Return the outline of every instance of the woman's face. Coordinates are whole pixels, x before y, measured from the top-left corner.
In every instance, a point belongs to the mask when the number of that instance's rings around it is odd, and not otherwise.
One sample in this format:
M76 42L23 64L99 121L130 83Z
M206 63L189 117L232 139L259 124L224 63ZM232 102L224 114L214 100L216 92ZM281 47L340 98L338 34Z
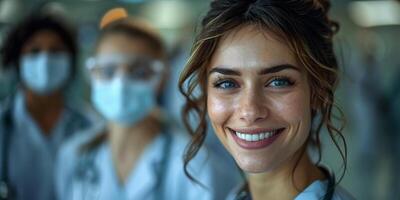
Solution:
M95 106L106 119L120 126L128 127L132 127L142 123L153 116L152 114L157 105L156 99L161 85L160 81L163 75L163 70L164 66L161 62L157 54L157 50L151 47L148 41L140 38L134 38L122 33L110 33L102 37L98 45L96 56L88 60L88 67L90 71L92 88L92 100Z
M297 61L286 44L275 39L269 34L251 26L246 26L229 34L221 40L212 58L208 67L207 100L207 110L212 125L218 137L227 150L231 153L238 164L244 171L252 173L265 172L277 169L289 162L294 161L295 153L299 151L305 143L309 134L311 123L310 90L305 69Z
M141 73L138 73L143 75L139 76L144 79L147 77L151 78L151 75L154 75L149 68L150 68L149 64L154 60L161 61L161 56L158 51L151 47L146 40L139 38L133 38L123 34L115 33L117 34L110 34L104 37L99 44L97 48L96 57L120 56L124 56L126 57L120 61L125 64L118 66L121 73L128 74L137 71ZM165 75L164 73L158 78L163 79ZM159 91L161 86L157 86L157 91ZM131 56L132 60L128 58Z

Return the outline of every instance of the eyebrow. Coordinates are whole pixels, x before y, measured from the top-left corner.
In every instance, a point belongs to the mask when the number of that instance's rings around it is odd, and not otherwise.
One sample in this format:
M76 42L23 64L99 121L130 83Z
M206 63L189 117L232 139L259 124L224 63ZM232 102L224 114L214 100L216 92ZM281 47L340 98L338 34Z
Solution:
M298 71L300 71L299 68L295 67L294 65L288 64L280 64L282 65L277 65L272 67L266 68L260 71L259 74L262 75L266 74L275 73L285 70L290 69Z
M288 64L280 64L282 65L278 65L266 68L260 71L259 74L262 75L268 74L275 73L285 70L290 69L298 71L300 71L299 68L295 67L294 65ZM211 69L208 74L209 75L213 73L218 73L226 75L231 75L240 76L241 74L240 72L232 69L223 68L219 67L214 67L216 68Z
M239 76L242 74L239 72L231 69L216 67L212 69L211 69L208 74L210 75L210 74L214 73L218 73L226 75L234 75Z

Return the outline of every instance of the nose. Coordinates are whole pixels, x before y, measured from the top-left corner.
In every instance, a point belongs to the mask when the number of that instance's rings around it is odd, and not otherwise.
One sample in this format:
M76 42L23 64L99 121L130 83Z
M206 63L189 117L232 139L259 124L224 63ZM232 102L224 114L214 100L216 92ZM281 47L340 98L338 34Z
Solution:
M117 77L125 78L129 78L129 69L127 65L125 64L119 64L121 65L116 65L115 68L114 76Z
M269 114L269 110L265 104L265 98L263 98L263 93L262 91L252 90L254 91L249 91L243 94L240 99L239 106L239 112L240 120L246 123L246 124L250 124L261 121L267 118Z

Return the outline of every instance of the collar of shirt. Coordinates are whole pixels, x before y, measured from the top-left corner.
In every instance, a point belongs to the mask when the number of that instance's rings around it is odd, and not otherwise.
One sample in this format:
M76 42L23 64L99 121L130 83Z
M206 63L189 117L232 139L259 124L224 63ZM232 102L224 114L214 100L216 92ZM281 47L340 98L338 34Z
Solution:
M166 134L161 133L148 145L131 171L125 183L121 184L117 177L115 167L112 160L110 147L109 147L108 143L104 143L100 148L98 153L97 166L99 166L100 172L104 177L100 182L107 185L106 188L113 188L109 191L117 192L121 194L125 194L126 199L147 199L154 194L159 182L164 166L161 164L165 155L164 148L166 144Z
M327 189L328 181L326 180L322 181L320 180L316 180L311 184L303 191L297 196L296 196L295 200L318 200L323 198L326 193Z
M312 183L303 191L294 198L294 200L318 200L322 199L326 192L326 190L328 182L327 180L321 181L322 180L317 180ZM227 199L230 200L252 200L251 195L245 190L243 190L244 185L242 184L234 188L233 192L229 195Z
M27 134L22 137L29 139L33 142L42 146L48 146L51 144L55 144L52 146L57 146L63 139L68 132L63 130L69 125L65 122L68 122L71 116L70 115L69 109L64 109L59 119L53 129L51 130L50 137L46 137L42 130L38 126L26 109L25 97L22 91L19 91L15 97L15 102L13 110L14 122L14 127L16 134Z

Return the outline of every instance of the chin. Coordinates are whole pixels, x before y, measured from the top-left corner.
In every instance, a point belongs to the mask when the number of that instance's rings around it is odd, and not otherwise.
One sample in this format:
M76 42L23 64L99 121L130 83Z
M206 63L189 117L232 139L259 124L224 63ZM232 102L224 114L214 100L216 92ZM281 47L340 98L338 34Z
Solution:
M239 167L246 173L255 174L259 173L263 173L267 171L267 170L262 167L250 166L242 166L244 167Z
M267 160L263 159L258 158L260 157L256 157L242 156L244 157L237 156L239 157L235 157L235 160L238 165L244 172L249 173L260 173L267 172L273 169L274 167L272 163Z

